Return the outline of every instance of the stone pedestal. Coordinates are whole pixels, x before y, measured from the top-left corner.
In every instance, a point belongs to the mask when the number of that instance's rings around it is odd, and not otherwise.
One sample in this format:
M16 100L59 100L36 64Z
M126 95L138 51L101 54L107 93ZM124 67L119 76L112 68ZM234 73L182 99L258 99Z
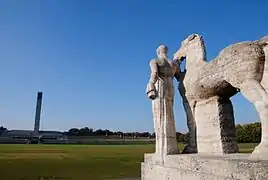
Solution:
M199 101L196 105L195 114L197 137L197 141L198 153L222 154L231 153L238 153L238 148L236 138L236 133L234 120L233 107L231 102L229 98L212 97L212 98L205 100Z
M142 164L141 175L141 180L254 180L268 180L268 160L257 160L249 158L250 154L232 154L216 155L186 154L170 155L166 156L166 160L164 164L158 163L158 158L156 154L145 154L145 158Z

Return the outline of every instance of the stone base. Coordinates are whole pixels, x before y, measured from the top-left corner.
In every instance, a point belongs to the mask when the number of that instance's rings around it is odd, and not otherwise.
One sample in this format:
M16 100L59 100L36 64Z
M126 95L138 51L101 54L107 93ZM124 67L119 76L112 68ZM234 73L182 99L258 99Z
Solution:
M166 156L164 164L159 162L157 154L145 154L144 162L141 165L141 180L268 180L268 159L264 160L260 160L250 157L250 154L231 154L217 155L185 154L170 155Z

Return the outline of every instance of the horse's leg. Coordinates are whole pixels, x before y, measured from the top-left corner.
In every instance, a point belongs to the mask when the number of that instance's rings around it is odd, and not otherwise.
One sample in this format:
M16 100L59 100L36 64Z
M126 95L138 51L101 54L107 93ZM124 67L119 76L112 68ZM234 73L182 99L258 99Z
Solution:
M187 124L189 132L188 143L186 147L184 148L183 153L197 153L196 133L196 128L195 115L195 111L196 101L185 98L183 100L183 105L186 113L187 119Z
M264 88L267 93L268 93L268 71L268 67L267 67L266 67L267 70L264 71L263 77L261 83L262 87ZM268 66L268 62L267 64L267 65ZM266 60L268 61L268 59Z
M264 50L265 54L265 58L264 69L263 76L261 81L261 85L263 86L267 93L268 93L268 47L265 47Z
M185 93L186 93L185 87L182 81L181 81L179 85L179 92L182 98L183 105L186 115L187 121L187 125L189 132L188 143L187 145L184 149L182 153L197 153L196 133L196 125L194 117L196 101L192 98L188 96L188 98Z
M263 87L258 81L254 80L247 80L239 87L241 91L241 92L245 98L249 100L255 107L258 113L261 120L262 131L261 142L255 149L253 152L254 154L257 153L267 153L268 151L268 95L264 88Z

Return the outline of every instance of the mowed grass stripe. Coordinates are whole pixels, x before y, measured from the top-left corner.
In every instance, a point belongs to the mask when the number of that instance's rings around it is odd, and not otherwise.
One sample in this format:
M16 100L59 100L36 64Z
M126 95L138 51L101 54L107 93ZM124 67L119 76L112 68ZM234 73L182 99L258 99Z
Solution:
M140 164L143 159L144 153L151 153L155 150L153 145L13 145L7 144L9 145L0 145L0 166L1 180L37 180L42 177L58 179L64 179L81 180L85 179L90 180L101 180L134 177L140 177ZM239 146L241 152L251 152L256 145L257 144L241 144ZM183 145L178 146L182 149Z

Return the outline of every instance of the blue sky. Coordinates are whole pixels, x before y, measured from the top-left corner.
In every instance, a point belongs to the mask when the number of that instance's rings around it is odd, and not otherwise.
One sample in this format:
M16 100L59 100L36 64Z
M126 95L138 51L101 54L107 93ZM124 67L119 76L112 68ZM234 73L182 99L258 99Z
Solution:
M208 60L215 58L220 50L233 43L246 40L255 40L268 34L267 11L268 2L264 0L257 1L237 0L212 1L208 0L197 1L117 0L48 0L44 1L32 0L0 0L0 111L0 124L10 129L33 129L36 98L37 91L43 91L44 95L41 122L41 129L48 130L67 130L72 127L106 128L111 130L136 131L153 131L153 124L151 108L151 103L145 95L145 89L149 76L149 61L155 57L155 50L160 43L168 46L170 58L179 47L181 41L192 33L198 33L203 35L207 49ZM232 98L235 111L236 123L245 123L259 121L258 116L253 106L239 94ZM180 97L177 90L174 108L177 131L187 131L186 120Z

